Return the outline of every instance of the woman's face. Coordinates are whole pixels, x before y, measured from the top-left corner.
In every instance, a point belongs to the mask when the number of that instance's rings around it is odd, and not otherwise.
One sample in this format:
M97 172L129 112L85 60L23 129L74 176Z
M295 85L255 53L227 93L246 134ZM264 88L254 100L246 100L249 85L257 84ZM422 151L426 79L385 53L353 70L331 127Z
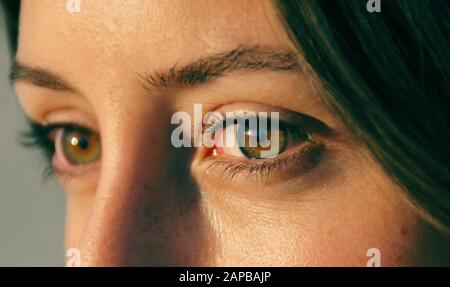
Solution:
M26 113L32 120L44 125L73 124L72 128L56 127L50 135L56 142L56 150L51 160L55 174L68 194L67 210L66 247L81 249L82 265L366 265L368 248L380 249L382 265L416 264L422 256L423 225L415 211L404 199L400 190L369 156L366 150L352 139L346 130L319 99L321 92L311 86L293 55L295 51L271 3L260 1L111 1L105 2L81 0L80 12L68 13L65 1L24 1L22 5L18 59L21 71L16 86L20 101ZM170 138L177 125L171 124L172 115L178 111L187 112L194 121L194 104L202 104L202 112L279 112L282 125L283 147L275 158L253 159L240 147L174 147Z

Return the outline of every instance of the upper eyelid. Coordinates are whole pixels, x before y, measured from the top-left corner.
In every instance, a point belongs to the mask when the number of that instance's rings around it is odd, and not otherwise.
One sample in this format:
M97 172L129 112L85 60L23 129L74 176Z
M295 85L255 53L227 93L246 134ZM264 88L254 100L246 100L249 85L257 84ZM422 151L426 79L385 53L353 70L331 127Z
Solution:
M284 124L293 129L302 127L302 128L306 127L312 132L320 135L327 136L334 136L334 131L327 125L319 120L304 114L296 113L292 112L292 113L287 114L280 118L280 123ZM202 122L202 133L212 133L216 131L220 127L227 128L227 122L224 113L219 112L222 116L222 120L218 121L213 124L206 124ZM235 120L244 117L236 116L232 118Z
M54 140L50 137L53 132L59 129L69 129L89 133L95 132L90 129L76 124L67 123L42 124L29 119L28 118L29 130L21 134L21 138L20 143L26 147L39 147L48 150L45 152L53 151L54 147L50 147L49 145L54 145Z
M318 119L315 118L307 115L301 114L299 117L289 116L286 117L288 118L285 122L294 127L305 126L313 133L320 135L329 137L330 136L334 136L336 132L332 129L326 124Z
M88 127L87 127L74 123L66 122L68 123L49 123L41 124L36 122L32 122L33 125L37 125L47 130L48 131L52 131L60 128L67 129L76 130L84 132L88 132L90 133L95 132L95 131Z

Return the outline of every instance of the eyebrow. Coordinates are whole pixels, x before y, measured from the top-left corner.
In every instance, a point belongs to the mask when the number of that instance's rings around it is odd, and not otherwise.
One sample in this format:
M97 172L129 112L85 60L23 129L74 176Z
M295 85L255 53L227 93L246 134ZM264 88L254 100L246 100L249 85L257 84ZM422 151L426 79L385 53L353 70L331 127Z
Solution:
M18 81L29 83L38 86L61 91L72 91L76 90L61 77L51 72L41 68L32 67L22 63L16 59L12 62L11 70L9 76L11 83L20 82Z
M216 54L208 57L202 58L180 67L176 65L166 71L147 73L139 75L143 82L144 87L148 90L171 88L179 88L190 87L202 84L235 71L248 71L269 70L278 72L295 71L300 71L300 65L297 57L294 52L287 50L277 50L262 48L259 46L248 47L244 46L240 46L230 51Z
M289 50L277 50L265 48L258 46L246 47L248 46L240 46L235 49L199 59L180 67L176 65L165 71L157 71L138 75L142 82L144 88L151 91L155 89L180 88L191 87L202 84L235 71L247 71L269 70L279 72L296 71L300 71L300 65L297 57L295 53ZM73 87L60 76L54 73L38 67L32 67L22 63L19 60L15 59L11 67L11 71L9 77L12 83L21 81L38 86L61 91L76 91Z

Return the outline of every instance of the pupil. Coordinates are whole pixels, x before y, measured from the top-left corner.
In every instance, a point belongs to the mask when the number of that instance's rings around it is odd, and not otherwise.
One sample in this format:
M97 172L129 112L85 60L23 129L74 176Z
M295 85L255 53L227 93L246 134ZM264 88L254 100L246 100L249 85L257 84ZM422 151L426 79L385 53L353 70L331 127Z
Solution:
M89 144L87 139L83 137L81 137L78 142L79 147L84 150L88 148Z

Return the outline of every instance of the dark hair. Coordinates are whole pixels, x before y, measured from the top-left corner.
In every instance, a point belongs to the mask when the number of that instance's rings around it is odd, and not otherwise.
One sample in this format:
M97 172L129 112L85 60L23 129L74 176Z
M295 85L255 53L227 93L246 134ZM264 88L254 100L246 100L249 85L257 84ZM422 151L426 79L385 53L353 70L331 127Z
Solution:
M311 69L312 75L317 78L328 93L326 101L334 112L340 117L355 137L365 145L386 171L407 193L412 202L433 222L448 231L450 226L450 137L449 129L450 91L450 11L449 2L445 0L398 0L394 1L382 0L382 13L369 13L366 8L367 0L333 0L278 0L278 4L284 21L294 41ZM20 1L3 0L6 12L13 51L17 42L18 14Z
M285 23L294 42L298 47L314 74L328 93L326 101L332 109L343 121L356 138L366 145L385 170L406 192L414 204L427 214L429 219L448 231L450 226L450 116L450 2L445 0L399 0L393 1L381 0L382 8L381 13L369 13L366 7L367 0L332 0L279 0L278 4Z
M0 0L0 4L3 5L5 17L6 24L8 28L8 36L11 50L14 54L17 49L18 33L18 26L20 7L20 0Z

